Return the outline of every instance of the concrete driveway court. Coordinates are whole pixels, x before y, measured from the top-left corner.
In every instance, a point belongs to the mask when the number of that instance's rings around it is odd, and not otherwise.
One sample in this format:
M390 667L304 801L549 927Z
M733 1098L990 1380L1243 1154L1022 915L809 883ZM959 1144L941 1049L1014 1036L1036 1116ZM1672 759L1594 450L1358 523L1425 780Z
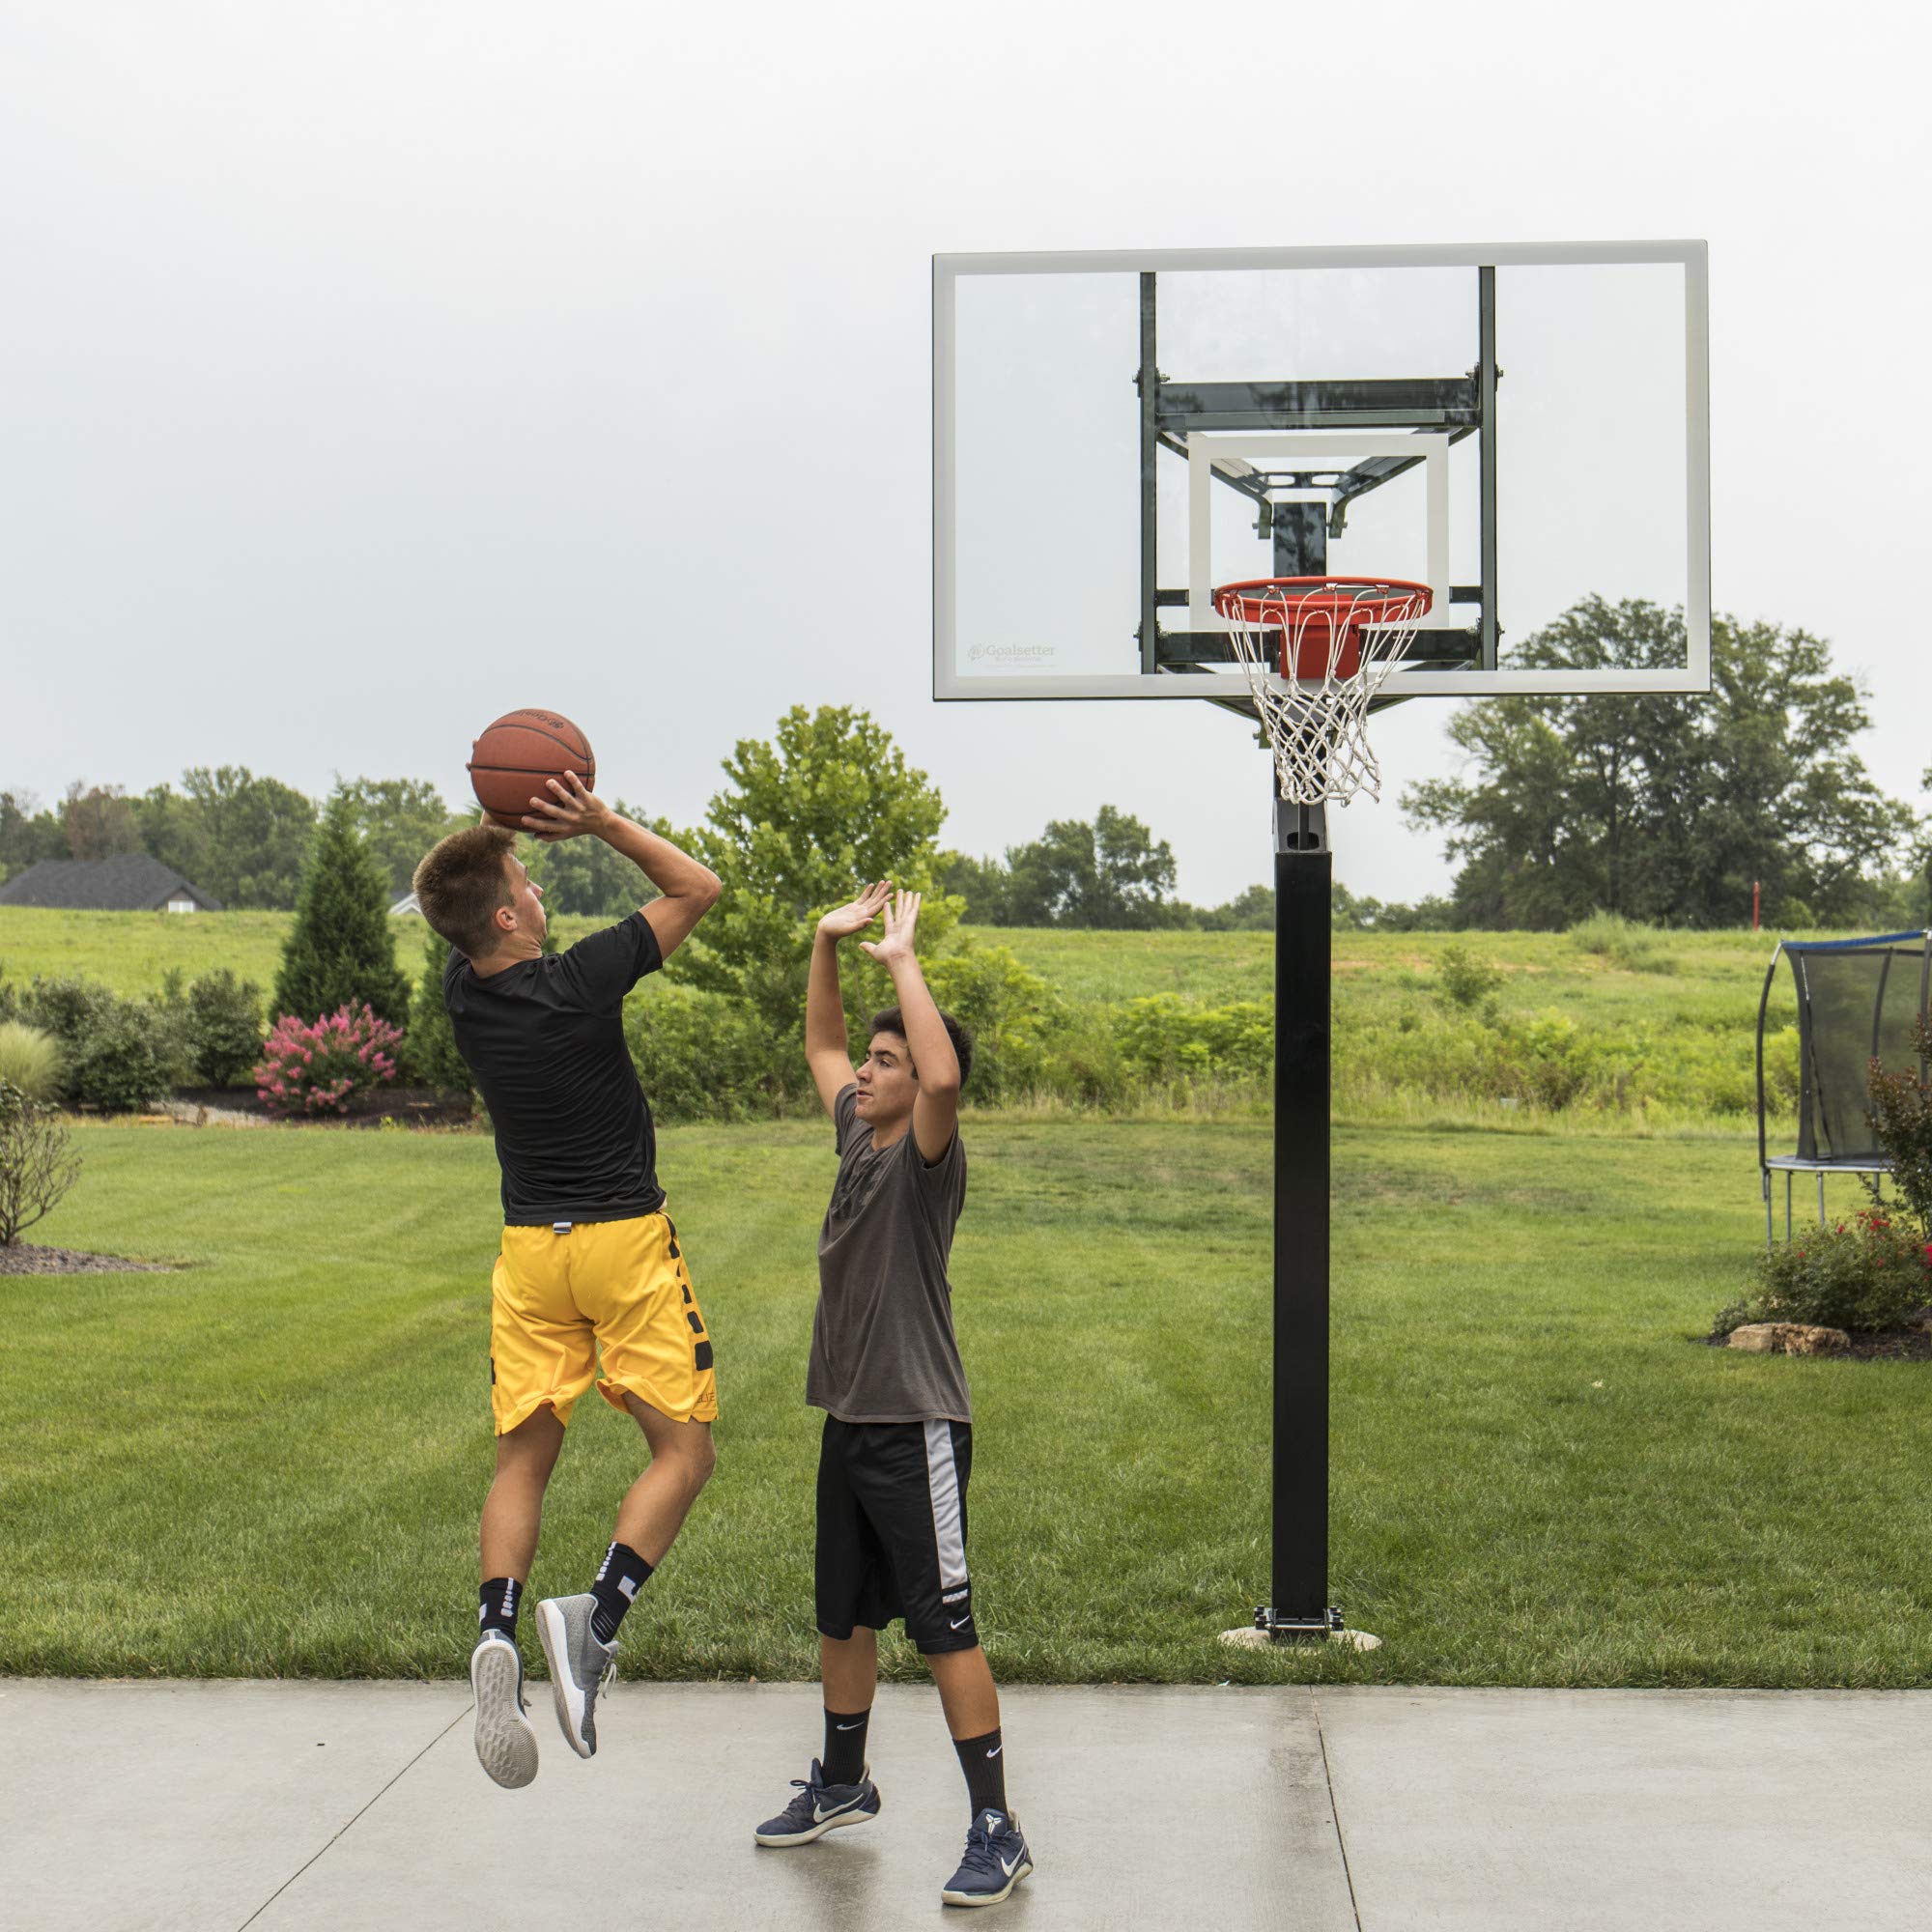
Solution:
M1014 1800L1039 1867L995 1921L1039 1928L1157 1928L1171 1932L1409 1932L1410 1927L1605 1932L1923 1927L1932 1918L1932 1840L1921 1821L1932 1767L1927 1694L1013 1686L1003 1690ZM0 1682L0 1925L28 1932L281 1932L628 1920L683 1927L855 1932L957 1920L936 1898L963 1842L965 1802L932 1692L923 1687L884 1687L872 1733L881 1819L796 1852L760 1851L751 1827L780 1806L819 1741L815 1685L619 1685L593 1762L577 1761L555 1732L544 1685L530 1687L544 1768L526 1792L499 1791L474 1763L466 1684Z

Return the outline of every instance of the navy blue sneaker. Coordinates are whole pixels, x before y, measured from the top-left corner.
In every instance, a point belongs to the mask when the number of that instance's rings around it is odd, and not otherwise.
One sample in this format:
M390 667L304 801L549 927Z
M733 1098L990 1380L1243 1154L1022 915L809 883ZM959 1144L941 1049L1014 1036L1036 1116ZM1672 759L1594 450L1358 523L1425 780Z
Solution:
M781 1847L808 1844L834 1830L866 1822L877 1816L881 1803L879 1791L867 1775L852 1784L829 1784L824 1780L821 1763L814 1758L808 1778L790 1780L798 1793L782 1812L761 1825L753 1834L758 1845Z
M984 1906L1004 1901L1020 1881L1034 1870L1031 1852L1013 1816L989 1808L980 1813L969 1830L962 1862L941 1893L945 1904L959 1906Z

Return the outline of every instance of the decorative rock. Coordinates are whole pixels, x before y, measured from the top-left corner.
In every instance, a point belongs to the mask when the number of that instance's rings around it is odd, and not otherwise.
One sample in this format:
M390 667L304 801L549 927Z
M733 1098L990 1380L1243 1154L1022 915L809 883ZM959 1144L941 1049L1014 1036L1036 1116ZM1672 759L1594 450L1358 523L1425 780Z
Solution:
M1747 1351L1813 1355L1840 1352L1850 1348L1850 1335L1842 1329L1793 1322L1763 1322L1743 1325L1730 1333L1727 1346Z

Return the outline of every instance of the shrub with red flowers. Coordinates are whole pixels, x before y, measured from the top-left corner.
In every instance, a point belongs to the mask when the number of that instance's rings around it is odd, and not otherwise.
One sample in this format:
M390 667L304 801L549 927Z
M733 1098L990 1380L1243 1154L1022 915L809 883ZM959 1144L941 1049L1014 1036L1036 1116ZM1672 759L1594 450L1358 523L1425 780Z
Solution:
M294 1015L282 1015L267 1039L262 1060L252 1072L258 1092L270 1112L278 1116L345 1114L357 1097L393 1079L397 1065L392 1054L403 1038L401 1031L379 1018L366 1004L346 1006L309 1025Z
M1786 1321L1826 1325L1854 1331L1900 1328L1932 1298L1932 1246L1918 1228L1879 1208L1869 1208L1831 1227L1804 1230L1788 1244L1769 1247L1758 1259L1752 1292L1721 1312L1715 1326L1720 1334L1751 1321Z
M1890 1180L1918 1223L1920 1235L1932 1238L1932 1083L1920 1077L1921 1068L1932 1056L1932 1026L1922 1014L1913 1027L1912 1043L1920 1058L1918 1065L1889 1072L1876 1058L1868 1065L1868 1091L1875 1135L1890 1162Z

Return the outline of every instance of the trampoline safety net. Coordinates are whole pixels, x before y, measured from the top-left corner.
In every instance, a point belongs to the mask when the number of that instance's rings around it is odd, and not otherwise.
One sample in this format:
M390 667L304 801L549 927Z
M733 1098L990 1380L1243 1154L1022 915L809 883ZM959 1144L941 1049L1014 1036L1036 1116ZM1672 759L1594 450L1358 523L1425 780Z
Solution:
M1915 932L1832 942L1781 942L1773 956L1760 1008L1757 1053L1761 1155L1765 1129L1764 1047L1765 1020L1778 957L1789 959L1797 993L1800 1065L1798 1160L1804 1163L1882 1169L1889 1164L1873 1134L1867 1092L1867 1065L1874 1057L1892 1069L1919 1064L1910 1032L1925 1008L1932 962L1932 933Z

